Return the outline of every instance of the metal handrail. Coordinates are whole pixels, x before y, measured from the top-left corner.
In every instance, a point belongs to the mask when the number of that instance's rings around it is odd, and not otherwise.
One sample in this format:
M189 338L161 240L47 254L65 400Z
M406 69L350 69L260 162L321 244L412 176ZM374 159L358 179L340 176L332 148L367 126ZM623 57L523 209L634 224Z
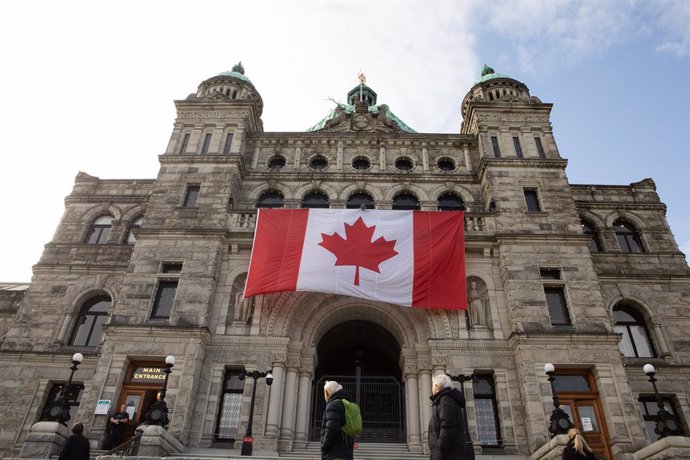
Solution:
M137 456L142 435L143 435L143 429L137 428L133 437L127 441L117 446L108 452L109 455L120 455L121 457L128 456Z

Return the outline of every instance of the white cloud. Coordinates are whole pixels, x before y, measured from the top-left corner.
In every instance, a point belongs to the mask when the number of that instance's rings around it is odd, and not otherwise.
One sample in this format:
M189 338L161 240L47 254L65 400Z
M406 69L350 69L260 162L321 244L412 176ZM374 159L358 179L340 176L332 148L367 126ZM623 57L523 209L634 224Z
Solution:
M656 50L663 53L670 53L682 57L690 55L690 2L686 0L665 0L667 1L652 2L646 6L652 10L651 14L656 16L656 20L661 38Z

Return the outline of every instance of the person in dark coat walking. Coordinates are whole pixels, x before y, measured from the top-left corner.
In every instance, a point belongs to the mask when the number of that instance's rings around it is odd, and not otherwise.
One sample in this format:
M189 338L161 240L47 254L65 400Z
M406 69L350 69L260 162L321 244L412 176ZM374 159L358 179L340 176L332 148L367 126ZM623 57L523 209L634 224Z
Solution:
M58 460L89 460L90 454L90 445L88 439L83 434L84 425L81 423L75 423L71 430L73 434L68 437L59 455Z
M350 400L349 396L342 386L335 381L326 381L324 388L324 396L327 401L322 421L320 438L321 444L321 456L322 460L353 460L353 451L354 441L348 437L342 429L345 424L345 407L341 400L346 399Z
M429 429L428 440L431 460L466 460L463 435L465 428L461 410L465 407L465 399L463 393L452 387L451 378L443 373L434 377L431 397L432 413L429 423Z
M569 440L564 450L562 456L562 460L597 460L597 457L588 445L582 436L578 429L573 428L568 431Z

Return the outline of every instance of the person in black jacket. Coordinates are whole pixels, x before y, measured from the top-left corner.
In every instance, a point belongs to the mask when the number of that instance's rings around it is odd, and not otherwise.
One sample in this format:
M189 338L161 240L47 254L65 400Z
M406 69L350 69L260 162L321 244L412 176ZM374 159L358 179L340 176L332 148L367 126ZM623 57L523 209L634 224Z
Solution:
M465 399L463 393L453 388L450 377L443 373L434 377L431 397L432 405L432 413L429 423L429 429L428 440L431 460L465 460L463 435L465 428L461 409L465 407Z
M89 460L90 454L90 445L88 440L83 434L84 425L81 423L75 423L71 430L73 434L68 437L59 455L58 460Z
M578 429L573 428L568 431L569 440L564 450L562 456L562 460L597 460L597 458L582 436Z
M327 401L322 421L320 438L321 444L321 456L322 460L353 460L353 451L354 441L343 432L342 428L345 423L345 407L341 400L346 399L350 400L349 396L342 386L335 381L326 381L324 388L324 396Z

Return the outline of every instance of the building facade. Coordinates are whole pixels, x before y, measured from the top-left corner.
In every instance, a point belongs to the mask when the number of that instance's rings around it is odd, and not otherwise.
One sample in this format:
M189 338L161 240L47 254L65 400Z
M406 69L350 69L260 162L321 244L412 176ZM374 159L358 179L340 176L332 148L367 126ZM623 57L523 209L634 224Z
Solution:
M365 428L362 441L403 443L412 451L425 451L432 377L438 373L475 377L463 383L472 440L476 453L529 455L548 441L553 394L543 368L546 363L555 364L555 388L562 407L594 448L612 458L635 451L654 440L655 395L642 367L647 362L657 367L659 390L681 433L689 434L690 400L690 270L674 239L651 178L625 186L570 184L549 123L551 104L541 102L523 83L486 67L461 104L462 124L459 134L416 133L362 82L325 118L306 132L263 132L262 97L238 65L233 70L205 80L192 95L176 102L177 118L156 179L104 180L79 172L54 238L47 244L29 286L0 285L0 388L0 453L16 457L30 430L67 380L72 353L84 354L69 391L72 420L84 421L94 445L105 439L107 415L97 413L104 402L113 410L124 403L132 419L130 435L155 400L162 384L165 356L175 356L166 399L171 412L168 431L189 450L217 445L237 450L249 417L253 379L240 379L241 371L272 371L272 385L257 381L253 431L258 449L284 452L303 447L318 436L324 379L337 378L361 401ZM464 210L468 311L406 308L343 296L312 293L287 293L241 298L252 247L256 207L308 207L443 210Z

